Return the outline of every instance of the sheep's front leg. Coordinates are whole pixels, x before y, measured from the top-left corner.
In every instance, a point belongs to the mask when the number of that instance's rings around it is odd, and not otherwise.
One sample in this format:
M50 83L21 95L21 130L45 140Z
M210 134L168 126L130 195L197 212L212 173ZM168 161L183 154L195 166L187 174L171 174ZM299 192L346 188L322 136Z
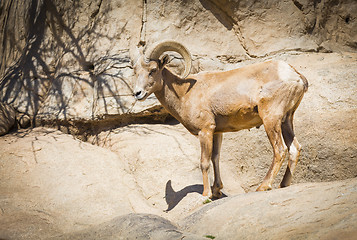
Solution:
M212 160L214 171L214 182L212 190L212 198L220 198L222 195L221 191L220 191L223 187L222 181L221 181L219 165L220 153L221 146L222 142L222 138L223 134L221 133L215 133L213 139L213 143Z
M208 176L208 172L210 165L210 160L212 156L213 144L213 132L211 131L207 131L203 130L199 132L199 137L201 148L201 157L200 164L202 172L203 180L203 185L204 189L203 192L203 196L208 196L211 192L209 180Z

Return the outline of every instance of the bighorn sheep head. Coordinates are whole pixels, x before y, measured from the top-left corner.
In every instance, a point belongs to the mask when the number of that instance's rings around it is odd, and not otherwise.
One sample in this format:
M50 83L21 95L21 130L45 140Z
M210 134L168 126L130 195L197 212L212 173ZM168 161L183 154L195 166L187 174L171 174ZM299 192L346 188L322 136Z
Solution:
M157 43L144 54L141 54L141 56L134 66L135 73L137 78L136 80L136 84L134 88L134 96L139 100L144 100L150 95L154 92L158 90L162 87L162 71L167 63L169 62L169 56L163 53L170 51L176 52L182 56L184 61L185 69L184 73L181 76L182 79L186 78L189 74L191 69L191 65L192 59L190 54L188 50L181 44L175 41L167 40Z

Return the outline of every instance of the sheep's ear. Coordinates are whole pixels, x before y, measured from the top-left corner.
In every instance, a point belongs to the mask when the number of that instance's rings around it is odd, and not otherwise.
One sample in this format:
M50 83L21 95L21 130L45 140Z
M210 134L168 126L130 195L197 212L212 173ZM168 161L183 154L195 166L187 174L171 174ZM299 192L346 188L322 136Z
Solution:
M169 62L169 58L170 58L168 54L163 55L159 60L159 68L161 69Z

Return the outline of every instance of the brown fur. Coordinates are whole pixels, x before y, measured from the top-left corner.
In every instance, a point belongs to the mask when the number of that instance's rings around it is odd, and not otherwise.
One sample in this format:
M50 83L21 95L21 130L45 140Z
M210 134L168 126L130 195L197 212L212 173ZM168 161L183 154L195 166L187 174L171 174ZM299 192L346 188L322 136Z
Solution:
M198 136L201 144L201 167L203 176L204 196L209 195L210 189L207 171L212 160L214 171L213 197L220 197L223 186L219 171L219 156L223 133L256 127L263 124L274 151L274 156L272 164L258 191L269 190L275 177L280 169L287 151L289 152L289 163L283 180L281 184L282 188L289 185L297 163L301 148L294 134L293 127L293 116L307 88L307 79L286 63L277 61L269 61L223 72L205 72L189 76L183 79L170 72L160 60L148 62L139 61L135 68L137 76L137 81L135 89L135 94L139 100L144 100L153 92L163 106L194 135Z

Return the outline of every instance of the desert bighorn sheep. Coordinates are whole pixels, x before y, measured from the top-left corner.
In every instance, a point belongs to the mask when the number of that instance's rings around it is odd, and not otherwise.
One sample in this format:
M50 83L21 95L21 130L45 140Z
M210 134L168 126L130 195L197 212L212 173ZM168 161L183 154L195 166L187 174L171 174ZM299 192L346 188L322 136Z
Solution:
M153 92L162 105L179 121L184 125L186 129L199 138L201 149L201 158L200 162L203 178L203 195L207 196L211 191L208 177L208 172L211 159L214 170L214 183L212 189L212 197L219 198L223 187L219 169L219 157L222 139L222 133L242 130L263 125L273 149L274 155L273 161L267 174L257 191L271 190L273 181L281 167L287 150L289 154L289 162L284 176L280 186L284 187L289 185L297 163L301 148L295 136L293 128L293 115L308 88L308 83L305 77L288 64L281 61L268 61L228 71L205 72L189 75L191 67L191 57L189 51L180 43L173 41L163 41L141 56L134 66L137 79L134 89L134 96L139 100L144 100ZM163 53L169 51L175 51L183 57L185 65L185 72L181 77L174 74L164 66L169 62L169 56Z

